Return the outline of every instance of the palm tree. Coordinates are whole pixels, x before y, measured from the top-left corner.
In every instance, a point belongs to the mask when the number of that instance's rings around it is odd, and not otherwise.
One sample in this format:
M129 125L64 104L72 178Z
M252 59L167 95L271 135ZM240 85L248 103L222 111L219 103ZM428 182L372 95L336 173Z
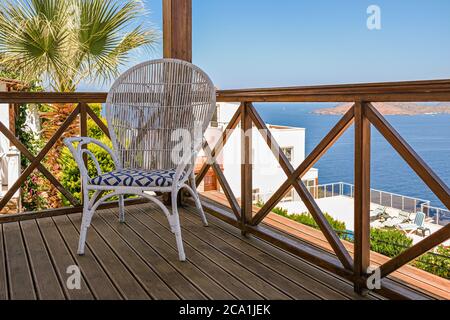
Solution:
M129 53L136 48L153 46L158 39L158 32L152 28L146 28L137 22L146 15L141 2L136 0L2 0L0 7L0 64L11 70L16 70L23 80L41 80L51 89L61 92L74 92L82 80L103 82L118 76L120 66L128 63Z
M139 22L146 16L141 1L135 0L2 0L0 4L0 64L19 75L21 80L28 81L40 80L45 88L59 92L74 92L82 81L104 83L118 76L120 68L128 62L130 52L138 48L152 48L158 40L160 34L153 28L144 26ZM73 105L56 105L48 106L48 111L41 115L45 123L42 134L44 138L50 137L73 109ZM51 151L46 159L47 168L57 175L61 172L58 161L62 145L61 140ZM56 190L52 189L48 196L50 205L56 207L61 205L60 198ZM67 131L71 136L79 127L75 125Z

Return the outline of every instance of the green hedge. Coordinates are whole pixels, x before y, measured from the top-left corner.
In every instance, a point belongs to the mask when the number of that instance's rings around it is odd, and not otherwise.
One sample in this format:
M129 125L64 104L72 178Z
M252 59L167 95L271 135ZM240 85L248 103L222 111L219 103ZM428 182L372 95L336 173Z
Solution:
M314 219L309 213L293 214L289 214L288 211L282 208L276 207L271 211L279 215L290 219L308 226L312 227L316 229L320 229L318 225ZM341 221L335 219L327 213L323 213L326 219L332 227L335 230L344 237L347 231L345 223ZM261 202L257 202L256 206L261 207L265 204Z
M436 254L432 254L428 253L418 258L414 263L416 267L434 274L444 278L450 279L450 247L445 247L441 245L436 250Z
M371 228L371 250L379 253L389 257L394 257L396 256L411 246L413 241L402 232L398 230L392 229L385 229Z
M319 229L318 225L314 219L309 213L294 214L290 214L285 210L280 208L276 208L272 211L279 215L290 219L303 224L314 228ZM339 231L345 232L347 230L344 222L337 220L331 217L328 213L324 213L325 218L330 224L334 230Z

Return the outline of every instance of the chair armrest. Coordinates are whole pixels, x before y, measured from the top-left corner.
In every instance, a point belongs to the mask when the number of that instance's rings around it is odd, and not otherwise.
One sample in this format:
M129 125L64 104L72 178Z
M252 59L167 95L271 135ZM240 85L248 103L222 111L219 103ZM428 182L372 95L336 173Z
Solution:
M72 153L76 162L79 167L82 178L89 178L88 170L84 163L83 158L84 153L91 158L94 162L98 175L103 174L98 161L94 154L86 148L82 148L90 144L94 144L100 147L106 151L111 157L117 170L121 168L121 167L116 155L113 150L112 150L105 144L96 139L85 137L75 137L64 139L64 143ZM75 147L75 142L77 144Z

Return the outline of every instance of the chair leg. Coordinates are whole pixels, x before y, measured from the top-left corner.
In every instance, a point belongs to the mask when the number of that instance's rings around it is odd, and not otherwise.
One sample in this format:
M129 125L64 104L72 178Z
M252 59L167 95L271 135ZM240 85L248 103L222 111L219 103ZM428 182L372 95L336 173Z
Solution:
M171 196L172 204L172 215L170 223L172 231L174 232L176 238L176 242L180 261L186 261L186 257L185 255L181 232L181 228L177 204L177 192L172 192Z
M208 226L208 222L201 203L197 189L195 181L195 176L192 176L191 179L191 188L193 192L193 195L196 206L199 211L200 216L204 226L206 227Z
M82 224L81 222L80 233L79 242L77 251L78 255L84 255L85 249L85 245L87 234L88 229L91 221L92 215L91 211L87 208L86 204L83 209Z
M121 195L119 197L119 221L120 223L124 223L125 221L125 214L124 201L124 197L125 196Z

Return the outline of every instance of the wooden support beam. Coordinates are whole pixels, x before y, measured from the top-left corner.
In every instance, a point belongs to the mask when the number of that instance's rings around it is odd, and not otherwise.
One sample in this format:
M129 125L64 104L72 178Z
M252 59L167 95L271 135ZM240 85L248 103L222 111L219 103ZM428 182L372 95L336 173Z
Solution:
M398 153L441 201L450 210L450 189L445 183L426 163L401 136L390 124L372 104L368 104L367 108L367 117L374 126L384 137Z
M221 169L219 165L214 161L212 161L212 165L211 165L213 170L216 175L220 185L230 205L237 220L241 220L241 209L237 200L232 190ZM206 143L204 147L205 151L207 154L211 154L212 152L207 142Z
M245 227L251 223L253 211L252 198L253 183L252 172L252 125L253 125L248 108L249 108L247 103L243 103L241 106L241 178L241 222L243 235L246 235Z
M384 264L380 268L381 278L384 278L404 265L424 254L435 247L442 243L446 241L450 238L450 224L446 225L434 233L418 243L404 251Z
M361 295L366 287L363 280L367 273L368 268L370 264L370 154L371 150L370 146L371 140L370 123L365 114L367 105L358 101L354 106L355 124L355 185L354 208L354 228L355 248L354 257L355 291Z
M250 120L252 120L263 135L263 137L278 161L281 167L287 176L291 184L297 192L313 217L317 223L320 229L329 242L341 262L345 268L350 270L353 269L353 261L337 235L329 224L321 210L308 190L301 180L296 179L291 179L295 174L295 170L271 134L268 128L260 117L251 103L246 103L245 111L249 114ZM263 219L266 214L263 210L262 217L259 212L252 220L251 225L255 226L255 219Z
M32 163L35 161L35 157L20 141L4 124L0 122L0 132L9 140L11 144L15 146L21 153L24 156ZM78 200L76 200L70 192L64 188L60 182L54 177L52 173L47 170L40 162L37 167L37 168L55 187L62 194L70 201L73 206L78 206L79 204Z
M35 157L33 162L25 169L16 181L11 187L0 201L0 210L3 209L14 194L20 187L30 174L36 169L47 154L54 145L61 137L70 125L71 125L78 115L80 111L80 106L78 105L66 119L60 127L56 131L36 157Z
M107 126L95 113L88 105L87 108L87 112L88 114L91 118L97 125L108 138L110 138L109 130Z
M174 58L192 62L192 0L163 0L163 44L164 58Z

